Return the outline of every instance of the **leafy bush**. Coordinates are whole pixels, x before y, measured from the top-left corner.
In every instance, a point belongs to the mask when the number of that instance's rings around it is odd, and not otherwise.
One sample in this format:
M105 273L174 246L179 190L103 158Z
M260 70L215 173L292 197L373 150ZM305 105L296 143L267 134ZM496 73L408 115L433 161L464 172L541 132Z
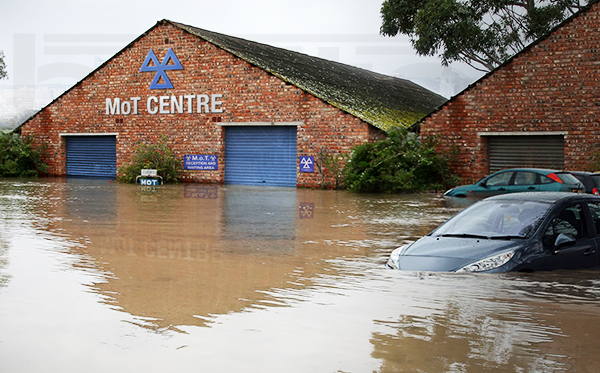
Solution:
M178 182L178 172L181 168L181 162L178 158L174 156L172 151L168 144L168 139L164 134L158 142L150 144L143 143L134 150L134 154L130 163L119 168L118 173L118 181L122 182L135 183L137 176L141 174L141 169L156 169L158 174L162 177L165 183L174 182Z
M44 146L38 147L34 146L33 138L29 137L22 137L21 135L13 133L0 133L0 177L36 177L41 172L47 172L47 165L41 161L41 154L45 147Z
M318 155L318 159L315 164L321 177L321 189L329 189L331 188L338 189L342 188L344 176L343 169L349 159L350 155L346 153L326 153L323 147Z
M388 138L374 143L368 143L355 147L350 161L344 169L345 178L344 183L348 190L358 192L393 193L407 191L440 190L456 184L457 178L451 175L447 158L437 155L435 148L435 140L429 139L423 142L418 135L403 128L394 128L388 132Z

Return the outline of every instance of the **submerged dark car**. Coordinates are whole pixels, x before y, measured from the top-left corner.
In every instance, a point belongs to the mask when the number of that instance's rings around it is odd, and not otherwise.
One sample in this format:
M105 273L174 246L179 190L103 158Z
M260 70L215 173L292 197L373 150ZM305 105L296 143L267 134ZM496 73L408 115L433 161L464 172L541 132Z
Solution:
M425 237L394 250L387 263L387 267L404 270L462 272L497 272L595 268L600 265L598 251L600 247L600 196L562 192L527 192L490 197L471 205L441 225Z

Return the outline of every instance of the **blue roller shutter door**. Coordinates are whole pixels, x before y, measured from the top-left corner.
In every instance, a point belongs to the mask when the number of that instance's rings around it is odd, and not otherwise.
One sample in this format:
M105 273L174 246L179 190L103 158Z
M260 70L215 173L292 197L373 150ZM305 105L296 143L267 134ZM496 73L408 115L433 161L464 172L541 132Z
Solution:
M225 159L225 184L259 185L296 187L297 151L296 126L274 126L270 127L256 126L234 126L226 128Z
M105 178L116 179L116 136L66 136L66 170L67 176L73 177L94 178Z

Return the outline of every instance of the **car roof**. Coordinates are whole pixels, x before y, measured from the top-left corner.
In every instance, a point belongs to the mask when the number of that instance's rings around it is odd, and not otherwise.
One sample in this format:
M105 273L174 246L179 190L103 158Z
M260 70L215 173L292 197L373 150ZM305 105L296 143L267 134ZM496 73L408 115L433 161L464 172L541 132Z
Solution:
M546 174L555 173L563 173L567 171L555 170L555 169L535 168L511 168L509 169L504 169L496 172L516 171L525 171L542 173Z
M556 203L564 201L575 200L590 200L600 202L600 196L596 196L588 194L583 194L567 192L525 192L521 193L515 193L505 194L489 197L484 200L510 201L533 202Z
M589 172L581 171L565 171L574 175L589 176L600 176L600 173Z
M588 176L592 178L600 177L600 173L594 172L575 171L569 171L569 173L578 176Z

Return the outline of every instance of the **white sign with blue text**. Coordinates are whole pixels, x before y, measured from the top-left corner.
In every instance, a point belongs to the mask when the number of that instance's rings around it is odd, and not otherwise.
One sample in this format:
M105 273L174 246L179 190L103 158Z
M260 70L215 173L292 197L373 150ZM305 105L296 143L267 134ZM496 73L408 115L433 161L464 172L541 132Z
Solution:
M139 182L141 185L146 186L158 186L159 184L159 180L157 179L140 179Z

